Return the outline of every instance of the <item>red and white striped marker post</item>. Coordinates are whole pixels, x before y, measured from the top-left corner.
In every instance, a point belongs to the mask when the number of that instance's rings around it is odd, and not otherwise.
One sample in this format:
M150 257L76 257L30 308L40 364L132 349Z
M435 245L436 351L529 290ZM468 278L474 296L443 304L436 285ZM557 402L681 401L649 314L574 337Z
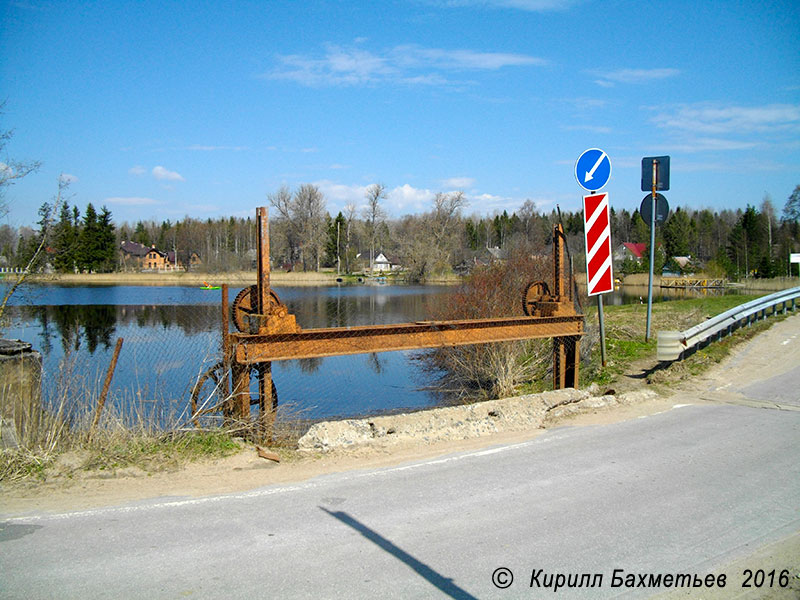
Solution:
M613 291L613 266L611 250L610 219L608 193L594 194L583 197L584 207L585 242L587 261L587 289L589 297L596 294L597 298L600 335L601 365L606 366L605 338L602 294Z
M610 221L608 193L588 195L583 197L587 264L587 287L589 296L606 293L613 291L613 268L611 250Z

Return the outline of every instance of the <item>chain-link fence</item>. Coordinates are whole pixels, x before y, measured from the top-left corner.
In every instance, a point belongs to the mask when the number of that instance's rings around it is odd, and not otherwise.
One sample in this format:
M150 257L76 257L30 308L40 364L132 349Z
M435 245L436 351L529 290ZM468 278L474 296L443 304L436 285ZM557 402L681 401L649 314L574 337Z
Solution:
M466 283L458 286L396 285L374 278L354 285L319 287L274 287L264 336L232 335L230 360L224 362L223 328L235 333L263 322L255 314L254 302L239 304L234 299L256 294L257 287L229 289L231 306L222 321L221 290L160 286L69 287L54 285L29 285L20 289L5 315L4 337L27 340L42 354L43 373L42 390L43 406L94 414L118 338L124 339L112 379L103 417L122 424L145 423L162 428L193 427L197 410L220 404L210 397L217 392L229 398L235 384L229 376L234 362L251 364L249 390L255 414L259 409L259 375L268 363L278 407L277 423L307 424L324 418L351 417L420 409L448 403L507 396L520 389L531 391L553 387L553 367L566 370L560 385L567 385L577 368L577 351L584 324L571 282L554 283L552 258L525 255L478 269ZM221 421L221 407L214 419L203 419L202 426Z

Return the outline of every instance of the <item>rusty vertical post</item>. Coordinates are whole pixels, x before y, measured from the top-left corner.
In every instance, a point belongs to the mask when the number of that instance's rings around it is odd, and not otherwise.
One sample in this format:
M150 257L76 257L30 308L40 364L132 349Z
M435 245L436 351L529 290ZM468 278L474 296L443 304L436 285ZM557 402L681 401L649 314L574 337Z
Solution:
M223 410L226 421L230 424L231 419L242 421L248 420L250 415L249 371L249 366L235 362L230 342L228 319L228 285L223 283L222 292L222 311L223 355L224 372L222 384L224 387L225 397L230 397ZM230 371L232 380L229 388L228 375L228 367Z
M88 435L88 441L90 441L98 425L104 407L111 382L116 366L123 342L123 338L118 338L115 347L107 373L92 423Z
M260 206L257 210L258 242L258 314L262 316L259 322L259 332L267 332L269 327L270 295L270 254L268 208ZM275 416L275 409L272 388L272 379L271 362L265 362L258 371L259 404L261 412L260 418L262 433L266 438L271 434L271 429Z
M231 365L232 383L231 409L233 420L244 421L250 420L250 382L249 365L236 362Z
M258 300L257 313L260 315L266 315L270 304L270 274L269 251L269 233L268 210L266 207L257 207L257 228L258 242L257 263L258 273L257 271ZM266 328L266 323L262 321L259 325L259 330Z
M563 275L563 262L564 258L563 245L563 228L560 223L554 226L553 233L553 293L556 301L561 301L564 289L562 277ZM567 361L565 339L560 337L553 337L553 389L561 389L566 387L566 363Z
M229 289L228 284L222 284L221 293L221 317L222 349L223 373L221 382L223 398L228 398L230 394L230 389L229 372L232 362L232 356L229 329Z
M565 287L563 280L564 260L564 235L561 223L555 225L553 235L553 284L554 282L553 294L559 298L564 295Z

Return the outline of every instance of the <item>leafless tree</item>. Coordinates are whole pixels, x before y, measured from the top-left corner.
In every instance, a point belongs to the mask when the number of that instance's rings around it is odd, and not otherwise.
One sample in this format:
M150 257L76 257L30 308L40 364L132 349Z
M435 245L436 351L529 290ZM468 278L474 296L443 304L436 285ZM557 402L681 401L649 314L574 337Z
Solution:
M283 255L288 263L293 264L299 255L299 231L293 219L292 210L292 195L288 187L282 186L277 192L268 196L269 203L275 210L275 216L270 222L270 233L271 252L273 256Z
M314 261L316 270L319 270L325 243L325 230L326 204L324 196L317 186L310 184L303 184L295 193L292 200L292 211L293 219L296 223L301 236L301 254L304 270L308 270L310 261Z
M528 242L533 242L532 236L534 223L536 215L536 207L534 202L527 198L519 210L519 217L522 223L524 229L525 237Z
M770 195L766 193L761 203L760 211L766 218L768 230L768 249L769 257L772 258L773 251L772 232L772 227L775 220L775 209Z
M387 196L385 185L377 183L368 186L365 196L367 200L367 204L363 211L363 215L367 236L370 241L370 272L373 268L375 255L375 245L378 234L379 228L386 218L386 212L380 204L381 200L385 199Z
M422 280L433 274L445 272L450 269L455 248L459 240L458 232L461 225L460 212L468 203L462 191L450 193L437 193L433 201L433 210L418 218L409 216L403 219L398 228L401 252L410 280Z
M353 231L355 227L355 222L357 210L355 203L351 202L344 207L344 215L346 222L345 247L345 273L352 273L352 267L351 260L354 253L351 246L352 242Z

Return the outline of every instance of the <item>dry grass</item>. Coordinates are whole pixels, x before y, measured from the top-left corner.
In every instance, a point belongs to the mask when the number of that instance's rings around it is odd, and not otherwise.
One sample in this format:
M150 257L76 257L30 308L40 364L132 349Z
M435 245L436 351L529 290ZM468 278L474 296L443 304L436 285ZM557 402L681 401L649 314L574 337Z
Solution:
M58 457L68 453L71 457L69 470L91 470L111 472L130 467L150 472L174 468L186 462L202 458L223 456L238 451L241 446L233 439L237 434L236 427L203 431L181 426L186 420L185 412L164 408L154 410L155 406L168 407L169 403L133 398L109 398L97 428L89 436L98 398L99 384L86 385L74 375L71 362L67 358L61 365L53 396L44 406L39 402L32 402L22 407L11 399L0 396L0 402L13 410L4 424L14 428L14 444L9 444L10 440L3 440L4 445L16 446L0 451L0 482L10 482L26 479L44 480L55 474L64 474L64 469L56 464Z
M256 283L256 273L252 271L218 273L186 272L151 273L131 272L76 274L70 273L62 274L32 275L27 279L31 282L64 283L90 285L175 285L200 286L207 281L215 285L226 283L233 286L251 285ZM269 275L273 285L322 285L335 283L336 273L316 272L291 272L274 271Z

